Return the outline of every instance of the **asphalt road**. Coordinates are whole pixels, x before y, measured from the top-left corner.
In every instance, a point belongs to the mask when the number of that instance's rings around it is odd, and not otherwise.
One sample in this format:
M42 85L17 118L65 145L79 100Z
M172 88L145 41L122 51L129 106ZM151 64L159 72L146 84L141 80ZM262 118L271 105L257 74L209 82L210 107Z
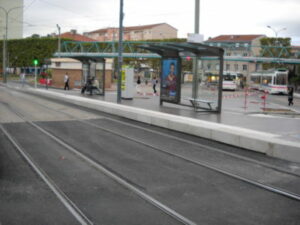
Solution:
M0 87L0 122L4 128L62 192L72 201L89 220L96 224L182 224L177 220L110 177L70 151L70 147L75 149L139 190L155 199L196 224L211 224L215 225L234 224L263 224L298 225L300 220L300 201L267 190L218 171L222 170L262 184L300 195L300 165L267 157L263 155L202 139L115 117L102 113L62 104ZM78 223L37 175L30 168L2 132L0 136L0 224L74 224ZM67 146L62 146L26 121L31 121L64 142ZM204 165L211 165L211 169Z

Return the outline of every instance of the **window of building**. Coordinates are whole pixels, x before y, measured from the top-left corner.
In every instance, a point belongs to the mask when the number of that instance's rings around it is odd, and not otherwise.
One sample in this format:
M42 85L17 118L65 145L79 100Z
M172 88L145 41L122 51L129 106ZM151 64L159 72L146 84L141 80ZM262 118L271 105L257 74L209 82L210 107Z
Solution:
M230 52L226 52L226 56L230 56L232 54Z
M55 62L55 67L61 67L61 62Z
M226 64L226 70L229 71L230 69L230 64Z
M235 46L237 48L241 45L238 43L236 43Z
M210 70L211 68L211 64L207 64L207 69Z
M215 68L216 66L216 70L219 70L220 68L219 64L216 64Z
M238 67L239 69L238 64L234 64L234 67L235 71L238 71Z
M248 56L248 54L249 53L245 52L244 51L243 56Z
M247 71L248 68L246 64L245 64L242 66L243 70L243 71Z
M261 67L259 63L256 63L255 66L255 71L261 70L260 69Z

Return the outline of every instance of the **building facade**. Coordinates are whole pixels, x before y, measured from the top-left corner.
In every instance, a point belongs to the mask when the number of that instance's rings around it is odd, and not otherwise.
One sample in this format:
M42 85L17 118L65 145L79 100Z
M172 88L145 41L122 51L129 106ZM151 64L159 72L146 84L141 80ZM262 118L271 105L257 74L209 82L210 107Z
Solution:
M258 56L261 50L260 45L260 39L267 37L264 35L222 35L215 37L208 40L205 43L211 46L221 47L224 48L225 52L226 59L223 66L225 72L234 72L243 75L245 81L248 82L250 79L250 74L253 72L261 69L261 64L255 62L239 61L234 60L230 61L230 57L234 58L237 57L245 57ZM217 61L206 61L203 65L205 71L209 73L216 73L219 69L219 65Z
M177 29L166 23L162 23L158 24L146 25L140 26L124 27L124 40L126 41L149 40L158 39L162 39L177 38ZM98 41L118 41L119 30L120 29L116 28L111 27L113 28L106 28L93 31L84 33L84 35L90 38L95 39Z
M51 63L49 67L52 73L52 87L63 88L64 86L64 76L67 72L69 77L69 82L70 88L81 88L83 83L84 77L84 70L83 66L81 62L77 60L69 58L52 58ZM111 88L112 82L112 67L113 63L112 59L107 59L105 65L105 88ZM95 77L97 79L102 82L102 70L103 68L101 64L96 66L94 73L91 71L90 75Z
M3 39L5 34L6 34L6 15L5 11L9 12L8 13L8 20L7 33L8 39L18 39L23 38L23 12L24 0L0 0L0 6L5 9L6 10L4 10L0 8L0 39Z

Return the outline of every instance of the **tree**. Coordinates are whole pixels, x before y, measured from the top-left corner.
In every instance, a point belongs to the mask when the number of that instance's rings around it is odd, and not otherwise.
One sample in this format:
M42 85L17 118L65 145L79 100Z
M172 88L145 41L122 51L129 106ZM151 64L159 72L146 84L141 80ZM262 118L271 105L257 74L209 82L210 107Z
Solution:
M40 35L38 34L33 34L32 33L31 38L40 38Z
M268 37L260 39L260 43L262 47L261 51L261 55L262 57L281 58L287 58L291 57L291 38L269 38ZM278 68L282 67L282 65L278 63L264 63L263 65L263 69Z

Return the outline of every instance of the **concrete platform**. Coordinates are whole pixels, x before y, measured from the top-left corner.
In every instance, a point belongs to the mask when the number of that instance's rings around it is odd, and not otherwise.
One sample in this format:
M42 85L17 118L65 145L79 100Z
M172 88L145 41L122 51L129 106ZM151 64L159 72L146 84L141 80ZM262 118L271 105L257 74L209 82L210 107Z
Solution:
M63 93L56 91L27 88L22 90L24 91L54 99L58 99L78 105L108 113L130 119L157 126L193 135L210 139L231 145L263 153L270 156L296 162L300 162L300 143L295 141L282 140L280 135L233 126L211 122L166 113L139 108L108 102L72 95L67 92Z

